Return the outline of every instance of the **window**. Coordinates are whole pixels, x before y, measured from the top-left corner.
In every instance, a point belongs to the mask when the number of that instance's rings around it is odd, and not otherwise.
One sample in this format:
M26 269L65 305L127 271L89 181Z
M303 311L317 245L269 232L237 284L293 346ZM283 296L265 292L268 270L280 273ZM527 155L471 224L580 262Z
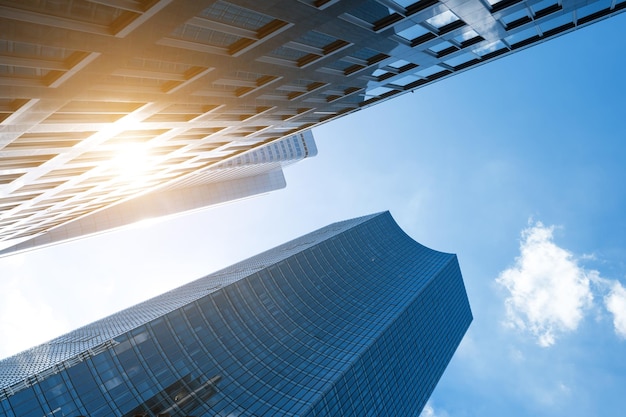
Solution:
M433 65L429 67L417 72L416 75L418 75L421 77L428 77L439 72L444 70L444 68L438 65Z
M431 33L427 29L417 23L416 25L410 27L397 33L397 35L409 41L410 41L428 33Z
M394 68L399 69L408 65L412 63L409 62L404 60L399 60L387 65L390 67Z
M498 41L490 43L487 44L479 47L473 50L474 53L481 57L502 49L506 47L502 41L498 40Z
M508 43L512 47L533 38L534 37L538 36L536 27L532 27L504 38L504 41Z
M471 39L473 39L479 36L477 32L475 30L471 29L466 31L460 35L454 38L455 41L461 44Z
M427 23L436 28L440 29L457 21L459 21L459 19L454 13L447 9L446 11L429 19L426 20Z
M446 61L444 61L445 64L450 66L453 67L458 67L458 66L466 63L476 58L474 54L468 52L463 54L462 54L450 59Z
M512 27L516 27L523 23L531 21L529 16L527 7L522 9L517 11L509 14L501 18L502 23L509 29ZM515 22L522 22L516 24Z
M309 31L304 35L294 41L294 42L322 49L328 45L336 41L337 39L328 35L315 31Z
M386 93L387 93L394 90L393 89L388 87L380 86L367 91L366 92L366 98L369 97L376 97L381 96Z
M455 46L451 43L448 41L444 41L440 43L433 46L428 49L435 54L439 54L440 52L445 50L449 48L454 48Z
M393 81L393 84L399 86L404 87L407 85L417 81L421 79L420 78L416 76L412 75L408 75L399 79L400 80Z
M391 14L388 8L377 2L372 0L366 0L357 8L350 11L351 15L369 23L373 24L380 20L385 18Z
M273 19L269 17L253 11L222 1L218 1L212 5L201 13L202 16L215 21L255 31L270 23Z

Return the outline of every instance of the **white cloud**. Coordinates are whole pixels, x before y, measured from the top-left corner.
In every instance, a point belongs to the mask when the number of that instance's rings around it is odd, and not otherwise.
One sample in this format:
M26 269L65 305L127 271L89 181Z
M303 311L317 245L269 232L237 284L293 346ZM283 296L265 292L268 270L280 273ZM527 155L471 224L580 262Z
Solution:
M538 221L523 231L520 247L520 254L517 258L514 266L502 272L495 281L509 291L509 295L505 301L507 313L506 325L529 332L536 338L539 345L546 347L554 344L558 334L575 330L582 319L587 308L591 306L593 298L590 288L590 277L599 275L596 271L587 271L578 265L572 254L553 243L553 227L547 227Z
M420 415L420 417L433 417L435 416L433 407L429 404L431 403L427 403Z
M613 323L616 334L622 338L626 338L626 289L617 281L613 281L610 292L604 299L607 310L613 314Z
M444 411L440 410L436 412L430 401L428 401L421 413L419 417L447 417L448 413Z

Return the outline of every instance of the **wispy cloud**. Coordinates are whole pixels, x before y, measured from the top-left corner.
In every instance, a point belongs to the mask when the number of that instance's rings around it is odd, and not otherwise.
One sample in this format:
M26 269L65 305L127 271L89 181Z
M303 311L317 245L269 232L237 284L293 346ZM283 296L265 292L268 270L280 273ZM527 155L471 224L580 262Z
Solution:
M435 411L435 410L430 401L429 401L421 412L420 417L448 417L448 413L444 411L440 410Z
M434 417L435 415L433 407L429 404L431 403L427 403L422 412L420 415L420 417Z
M607 309L613 316L613 323L616 334L621 337L626 339L626 289L617 281L613 281L609 294L604 299L605 305Z
M592 305L593 296L590 287L590 276L597 275L597 271L587 271L579 265L573 255L553 242L554 227L546 227L540 222L535 222L523 231L520 247L520 255L516 258L514 266L502 272L495 281L509 292L505 302L507 315L506 325L530 332L537 340L538 344L545 347L553 345L560 334L575 330L583 318L585 310Z

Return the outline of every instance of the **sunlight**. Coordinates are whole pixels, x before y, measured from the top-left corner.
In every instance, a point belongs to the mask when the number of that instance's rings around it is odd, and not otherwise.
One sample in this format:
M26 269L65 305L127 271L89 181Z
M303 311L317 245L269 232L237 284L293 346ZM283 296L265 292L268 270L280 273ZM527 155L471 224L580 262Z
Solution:
M151 217L149 218L145 218L129 225L130 227L144 229L149 227L162 221L162 218L156 217Z
M151 166L151 157L149 147L144 144L136 143L129 143L119 148L118 155L112 161L112 171L115 176L122 181L129 183L135 183L144 180L145 174Z

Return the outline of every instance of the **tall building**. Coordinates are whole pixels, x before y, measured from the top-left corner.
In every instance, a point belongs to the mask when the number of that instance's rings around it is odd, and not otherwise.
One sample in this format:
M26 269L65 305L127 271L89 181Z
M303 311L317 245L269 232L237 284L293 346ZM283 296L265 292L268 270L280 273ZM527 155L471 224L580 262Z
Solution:
M173 189L189 195L199 193L185 189L190 182L199 186L213 167L330 120L447 77L624 11L626 0L227 0L85 0L61 1L9 0L0 2L0 241L7 248L26 240L52 241L52 235L65 235L63 228L75 231L111 212L122 211L116 205L132 206L134 198L165 199Z
M0 361L0 417L79 416L257 416L418 416L469 326L472 316L456 256L427 249L406 235L386 212L333 224L19 354Z
M219 161L189 177L184 178L174 184L143 195L133 194L133 198L112 205L108 205L80 216L61 221L57 227L46 225L45 229L34 235L28 232L7 238L4 248L0 241L0 257L31 249L54 244L116 229L142 221L181 214L206 207L284 188L286 184L282 168L308 157L316 155L317 149L311 131L304 131L265 145L241 155ZM44 211L63 217L63 208L56 210L48 209ZM119 183L115 193L123 193L124 185ZM139 178L139 186L144 185ZM131 185L132 190L138 188Z

